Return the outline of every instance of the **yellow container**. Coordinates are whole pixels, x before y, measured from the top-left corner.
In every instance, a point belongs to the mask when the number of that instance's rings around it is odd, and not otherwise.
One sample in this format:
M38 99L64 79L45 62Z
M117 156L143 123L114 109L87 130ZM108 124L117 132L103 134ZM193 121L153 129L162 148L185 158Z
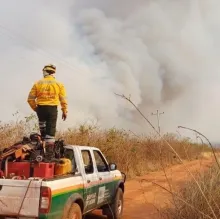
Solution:
M60 161L60 163L57 163L55 166L55 175L64 175L72 172L72 164L70 160L65 158L61 158Z

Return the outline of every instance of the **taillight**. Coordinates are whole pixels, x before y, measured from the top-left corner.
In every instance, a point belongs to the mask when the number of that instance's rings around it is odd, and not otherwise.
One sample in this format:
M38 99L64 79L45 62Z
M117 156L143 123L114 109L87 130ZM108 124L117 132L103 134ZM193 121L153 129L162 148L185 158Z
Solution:
M51 189L48 187L41 187L41 191L40 204L40 213L45 214L49 213L51 204Z

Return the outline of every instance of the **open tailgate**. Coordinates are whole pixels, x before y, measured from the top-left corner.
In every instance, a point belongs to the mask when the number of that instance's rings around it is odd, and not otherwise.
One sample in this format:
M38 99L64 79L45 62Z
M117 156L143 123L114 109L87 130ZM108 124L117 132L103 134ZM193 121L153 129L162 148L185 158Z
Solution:
M38 217L39 213L40 191L41 186L42 182L41 181L27 180L20 180L4 179L0 179L0 215L9 216L17 216L34 217Z

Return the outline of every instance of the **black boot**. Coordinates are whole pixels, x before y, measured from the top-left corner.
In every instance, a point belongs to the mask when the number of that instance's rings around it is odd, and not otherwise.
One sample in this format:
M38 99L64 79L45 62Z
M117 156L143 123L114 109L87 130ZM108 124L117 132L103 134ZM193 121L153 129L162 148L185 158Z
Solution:
M45 162L55 162L59 161L55 158L54 143L46 143L45 148L45 154L44 158Z
M45 160L48 160L46 161L51 162L55 157L54 148L54 144L52 143L46 143L45 148Z

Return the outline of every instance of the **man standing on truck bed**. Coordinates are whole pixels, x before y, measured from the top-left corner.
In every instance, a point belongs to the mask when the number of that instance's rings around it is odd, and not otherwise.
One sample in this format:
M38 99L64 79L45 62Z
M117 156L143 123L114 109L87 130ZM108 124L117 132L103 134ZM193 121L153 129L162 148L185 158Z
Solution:
M54 147L56 128L57 119L58 111L57 106L61 103L62 115L62 119L65 121L67 117L67 106L66 91L64 85L55 79L56 67L50 64L43 67L43 74L44 78L35 83L32 88L29 94L27 101L32 109L36 112L39 120L39 126L42 138L45 140L46 146L45 144L46 150L46 159L50 160L54 158Z

